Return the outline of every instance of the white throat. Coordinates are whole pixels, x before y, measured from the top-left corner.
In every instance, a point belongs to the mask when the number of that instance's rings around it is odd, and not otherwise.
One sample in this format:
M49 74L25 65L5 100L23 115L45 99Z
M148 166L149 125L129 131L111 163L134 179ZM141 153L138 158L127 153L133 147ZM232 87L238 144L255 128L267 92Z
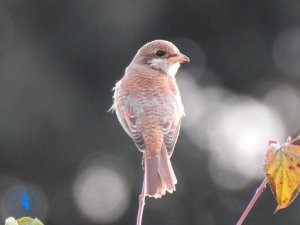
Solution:
M178 70L180 66L180 63L169 63L164 59L152 59L152 60L148 62L150 66L156 69L160 70L166 74L172 77L175 77L176 73Z

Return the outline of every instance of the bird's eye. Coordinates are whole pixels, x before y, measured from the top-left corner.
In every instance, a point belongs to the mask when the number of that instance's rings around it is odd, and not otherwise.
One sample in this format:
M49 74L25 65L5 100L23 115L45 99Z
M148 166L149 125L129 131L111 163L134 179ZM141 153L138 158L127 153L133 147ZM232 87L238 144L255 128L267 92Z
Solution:
M165 55L165 52L161 50L159 50L156 52L156 56L161 57Z

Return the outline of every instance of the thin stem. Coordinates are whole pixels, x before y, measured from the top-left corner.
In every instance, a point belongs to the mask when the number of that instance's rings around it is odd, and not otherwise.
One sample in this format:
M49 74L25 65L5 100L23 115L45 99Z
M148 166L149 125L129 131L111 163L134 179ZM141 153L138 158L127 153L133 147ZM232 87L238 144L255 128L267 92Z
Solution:
M145 202L145 177L144 179L142 189L142 191L139 197L139 206L137 218L137 223L135 224L139 225L142 225L142 219L143 213Z
M244 221L250 212L257 200L266 188L266 186L267 182L268 182L266 177L265 177L261 184L257 189L255 193L247 207L240 218L236 225L242 225Z

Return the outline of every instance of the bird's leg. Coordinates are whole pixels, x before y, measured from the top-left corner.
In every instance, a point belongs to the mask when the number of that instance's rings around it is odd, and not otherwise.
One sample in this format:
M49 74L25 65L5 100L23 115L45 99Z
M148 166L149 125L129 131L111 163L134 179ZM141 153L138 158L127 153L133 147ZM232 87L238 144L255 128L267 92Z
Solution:
M137 218L137 225L142 225L142 221L143 211L145 203L145 176L144 178L142 189L142 191L140 195L139 196L139 206Z

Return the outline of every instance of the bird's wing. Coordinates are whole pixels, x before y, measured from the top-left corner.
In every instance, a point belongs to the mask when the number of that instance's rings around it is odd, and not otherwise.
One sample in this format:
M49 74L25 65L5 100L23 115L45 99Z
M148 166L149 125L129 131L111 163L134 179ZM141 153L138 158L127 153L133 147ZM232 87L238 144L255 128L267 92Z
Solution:
M179 120L171 124L167 127L165 127L163 128L164 134L164 143L167 149L169 157L171 157L174 151L175 145L177 141L179 134L180 127L181 123L180 118Z
M133 113L131 108L127 106L123 105L123 107L119 108L116 109L117 115L120 122L122 126L130 137L131 137L137 146L140 151L144 151L145 147L144 139L141 132L137 125L137 121L135 116Z
M171 79L169 76L169 83L173 94L170 100L169 101L171 104L170 108L173 110L167 114L171 116L169 120L169 123L161 127L164 133L164 142L167 148L168 154L170 158L174 152L174 148L177 141L181 124L181 117L185 116L184 107L181 101L181 99L178 88L176 84L175 79L171 77Z
M143 152L145 148L145 144L144 139L137 124L137 118L133 110L134 105L130 99L119 93L119 88L120 84L119 81L116 85L115 89L114 100L114 104L111 108L116 111L117 116L122 126L127 133L133 140L137 146L139 150Z
M177 141L181 124L181 118L184 114L184 111L183 106L181 102L180 95L179 96L175 95L176 96L172 96L169 100L169 104L165 111L166 111L167 115L164 121L168 121L168 123L163 124L162 129L163 133L164 143L167 149L169 157L171 157L173 153L175 145Z

